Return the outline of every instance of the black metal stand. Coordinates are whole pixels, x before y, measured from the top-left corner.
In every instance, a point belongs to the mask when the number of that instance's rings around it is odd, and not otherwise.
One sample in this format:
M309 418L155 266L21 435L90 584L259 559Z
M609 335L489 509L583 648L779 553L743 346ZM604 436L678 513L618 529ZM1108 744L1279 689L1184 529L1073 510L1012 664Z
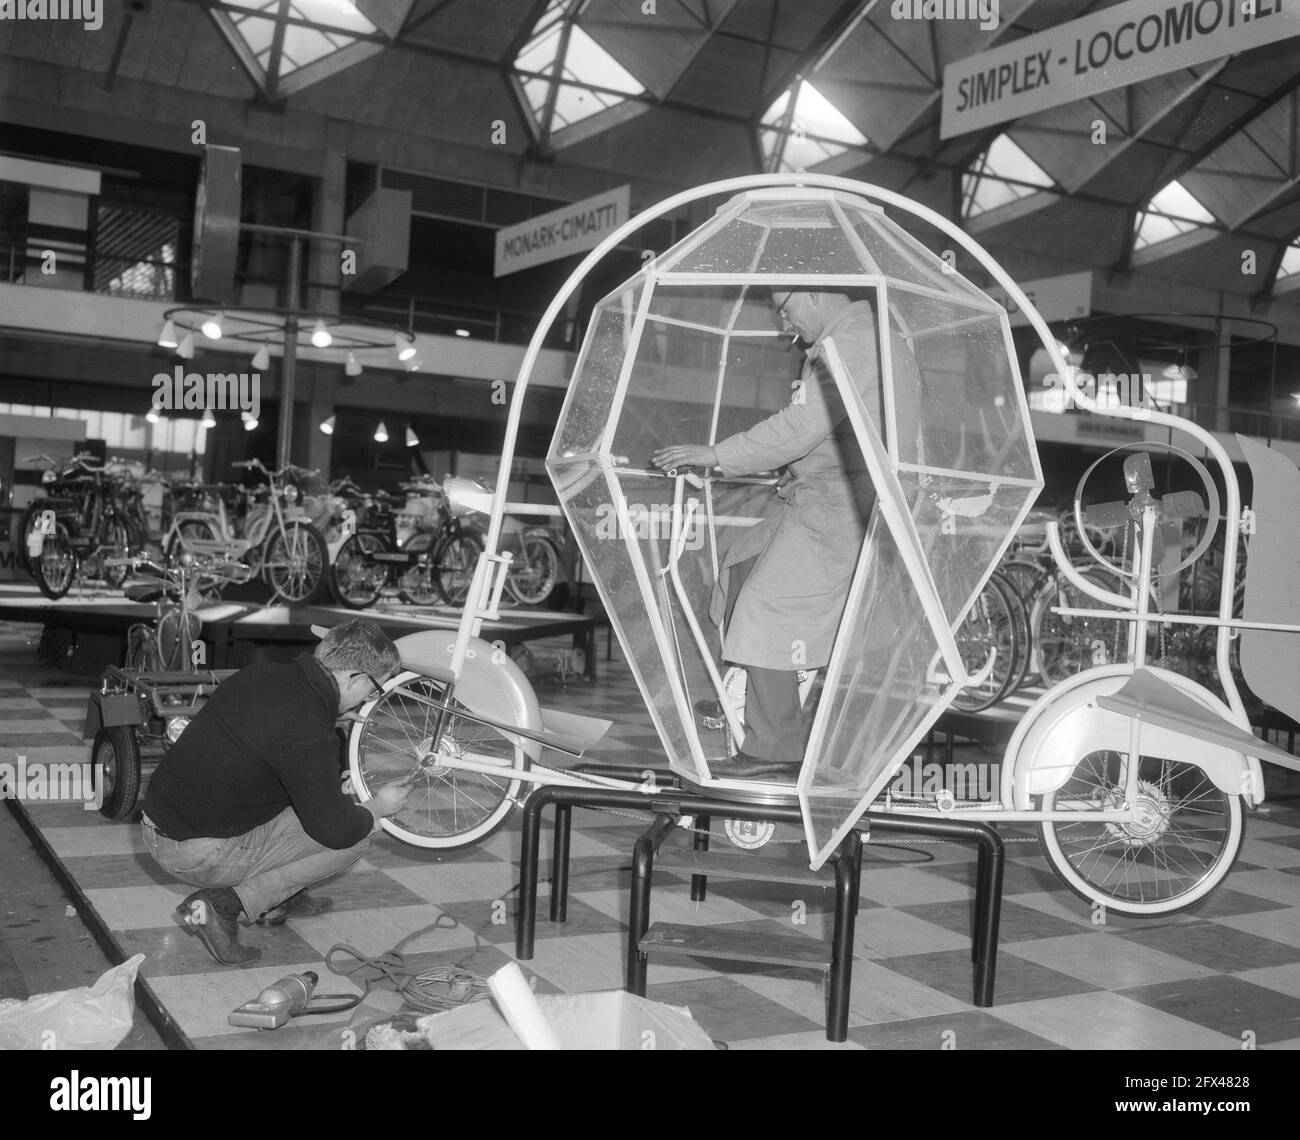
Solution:
M541 819L547 805L556 805L550 918L563 923L567 912L569 846L572 806L633 808L654 814L653 825L638 839L633 854L626 989L643 994L645 987L645 958L637 947L649 924L649 897L655 854L681 815L691 815L701 822L717 816L802 824L798 804L742 802L661 784L657 774L655 792L596 787L542 786L532 793L524 807L515 957L526 962L534 954ZM972 959L974 963L974 1005L992 1006L1005 852L1000 836L989 825L973 820L924 818L868 812L861 823L874 832L907 832L978 844L975 908L972 926ZM858 908L861 836L856 828L845 837L836 856L836 907L829 989L827 1036L835 1042L846 1039L855 916ZM706 875L692 876L692 898L703 897ZM695 849L707 849L707 837L696 834ZM590 765L586 771L606 771Z

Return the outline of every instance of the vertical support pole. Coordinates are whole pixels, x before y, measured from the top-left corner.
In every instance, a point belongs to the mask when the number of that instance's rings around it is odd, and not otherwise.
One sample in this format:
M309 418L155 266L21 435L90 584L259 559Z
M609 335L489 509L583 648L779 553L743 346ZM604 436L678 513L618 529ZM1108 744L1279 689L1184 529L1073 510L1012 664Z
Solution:
M554 823L550 915L551 922L563 923L567 918L567 906L572 808L571 804L559 802L556 806Z
M696 815L694 823L694 831L692 847L694 851L705 852L709 851L709 828L711 824L711 817L706 815ZM705 901L707 890L707 876L703 874L691 875L691 900L697 902Z
M291 462L298 320L294 313L298 306L300 287L301 238L293 234L290 243L290 254L288 284L288 301L286 308L291 311L285 320L280 397L276 467L282 469Z
M860 886L861 836L856 828L851 828L841 843L836 860L836 903L833 939L833 953L828 983L829 987L826 1034L829 1041L844 1042L847 1035L855 925Z

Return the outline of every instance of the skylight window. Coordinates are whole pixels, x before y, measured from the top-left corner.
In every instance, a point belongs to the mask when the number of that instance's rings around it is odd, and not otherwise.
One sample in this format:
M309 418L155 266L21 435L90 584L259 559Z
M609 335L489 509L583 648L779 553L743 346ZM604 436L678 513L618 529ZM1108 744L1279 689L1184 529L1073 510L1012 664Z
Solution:
M645 87L575 22L580 3L570 0L553 0L534 28L533 35L516 58L515 69L528 106L541 136L546 140L563 129L627 102L627 97L643 95Z
M1055 186L1053 179L1006 134L998 136L985 152L979 156L962 177L962 217L967 220Z
M1215 225L1216 219L1176 180L1167 185L1150 200L1146 209L1138 216L1135 235L1134 250L1141 250L1176 237Z
M778 97L763 117L760 132L766 167L769 172L792 172L809 170L852 149L867 147L869 141L838 109L806 80L801 80Z
M1300 240L1289 245L1283 254L1276 277L1277 283L1289 278L1295 278L1300 275ZM1292 287L1300 287L1300 281L1292 282Z
M283 94L312 82L312 75L283 87L281 81L305 68L352 48L349 54L334 61L343 67L381 49L377 27L348 0L225 0L224 9L210 8L211 15L261 89L270 94Z

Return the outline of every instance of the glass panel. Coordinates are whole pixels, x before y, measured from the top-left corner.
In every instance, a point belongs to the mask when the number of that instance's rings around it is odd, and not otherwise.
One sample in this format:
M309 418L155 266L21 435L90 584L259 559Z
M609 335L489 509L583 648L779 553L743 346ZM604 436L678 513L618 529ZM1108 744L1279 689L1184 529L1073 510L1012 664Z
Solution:
M603 475L593 462L547 464L560 501L600 595L671 763L691 770L695 768L681 712L673 698L665 662L665 649L655 634L650 617L651 607L660 611L665 599L660 585L658 596L647 596L634 571L630 547L640 545L644 557L663 559L667 544L663 538L649 539L651 530L663 530L665 490L671 493L672 482L666 479L621 479L628 502L647 508L634 519L632 533L619 525L612 495ZM648 536L638 539L638 529Z
M941 258L888 217L846 203L843 207L846 216L863 245L882 273L901 282L922 285L954 296L976 298L988 304L990 299L958 273L947 271Z
M596 449L608 424L615 389L627 349L631 328L644 283L638 280L624 290L602 301L598 306L589 327L557 427L550 454L551 460L591 452Z
M824 859L844 829L862 813L920 741L928 724L947 703L939 686L926 680L928 668L937 660L938 646L898 547L879 514L868 531L865 573L851 596L837 640L847 651L828 671L810 745L812 763L809 787L801 793L810 848L816 859Z
M991 315L959 304L894 289L887 292L890 317L892 391L895 398L898 440L889 444L898 461L989 476L1034 478L1034 457L1021 408L1022 390L1016 363L1009 353L1004 315Z
M991 482L953 476L923 475L902 470L898 477L912 514L938 596L954 632L985 577L999 560L1003 549L1017 529L1022 512L1030 506L1038 491L1032 487L998 485Z

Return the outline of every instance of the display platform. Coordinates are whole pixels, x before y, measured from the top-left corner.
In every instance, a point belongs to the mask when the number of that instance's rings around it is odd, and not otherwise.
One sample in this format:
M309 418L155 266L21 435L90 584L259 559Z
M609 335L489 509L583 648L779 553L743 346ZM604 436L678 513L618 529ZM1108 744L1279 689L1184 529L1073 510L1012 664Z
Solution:
M313 625L330 627L359 617L374 622L392 638L428 629L457 629L461 611L448 607L427 608L398 604L359 611L337 606L321 605L298 607L260 605L249 602L230 602L204 608L198 612L203 619L202 636L209 645L209 668L235 668L258 661L290 658L318 640L311 630ZM60 629L118 642L124 648L127 629L136 622L151 622L157 614L154 605L130 602L119 592L72 594L56 601L44 597L35 585L9 584L0 587L0 620L41 623L47 630ZM493 643L500 641L509 650L530 641L571 634L573 647L584 654L583 671L589 680L596 680L595 619L589 616L541 610L507 610L497 620L483 622L481 638ZM109 652L104 664L121 664L122 655Z

